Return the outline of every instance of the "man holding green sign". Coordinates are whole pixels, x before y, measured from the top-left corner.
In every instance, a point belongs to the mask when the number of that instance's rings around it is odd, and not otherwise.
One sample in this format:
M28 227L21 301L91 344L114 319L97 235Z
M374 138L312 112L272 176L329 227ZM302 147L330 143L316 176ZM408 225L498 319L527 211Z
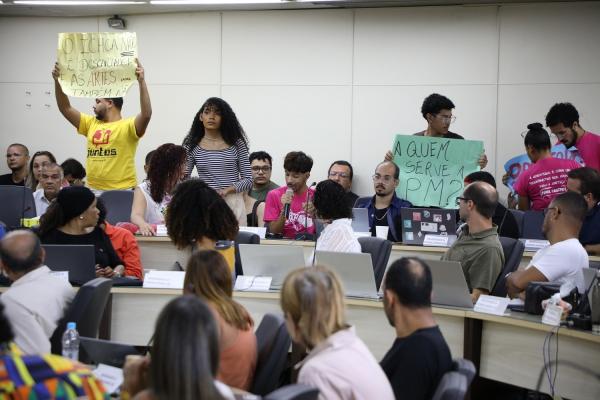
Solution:
M399 197L407 200L417 206L429 206L445 208L456 208L455 198L462 193L464 178L472 172L479 170L478 160L483 151L483 142L479 141L449 139L410 135L397 135L392 150L394 161L400 169L400 184L396 192Z

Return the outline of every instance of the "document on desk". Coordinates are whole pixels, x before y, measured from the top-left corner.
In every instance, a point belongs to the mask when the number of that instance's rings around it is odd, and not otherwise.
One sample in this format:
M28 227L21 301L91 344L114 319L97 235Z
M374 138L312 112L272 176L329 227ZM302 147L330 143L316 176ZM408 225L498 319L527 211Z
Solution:
M183 289L183 284L185 275L185 271L171 271L151 270L145 275L143 285L144 288L152 288L175 289Z
M69 283L69 271L50 271L50 274L60 279L65 281L65 282Z
M505 312L509 302L509 298L503 297L494 296L486 295L481 295L478 300L474 307L474 311L484 313L496 315L503 316Z
M103 364L99 364L97 368L92 371L94 375L98 379L102 382L106 390L110 393L117 393L124 380L123 376L123 372L121 368L110 366Z
M547 246L551 243L547 240L527 239L525 239L524 242L525 247L525 251L537 251Z
M162 224L157 224L156 227L156 236L159 237L164 237L168 236L166 225Z
M239 275L236 279L234 290L241 291L269 291L271 286L272 277L261 276L257 276Z
M426 234L424 238L423 245L423 246L442 247L448 247L449 245L449 237L446 235L442 235Z

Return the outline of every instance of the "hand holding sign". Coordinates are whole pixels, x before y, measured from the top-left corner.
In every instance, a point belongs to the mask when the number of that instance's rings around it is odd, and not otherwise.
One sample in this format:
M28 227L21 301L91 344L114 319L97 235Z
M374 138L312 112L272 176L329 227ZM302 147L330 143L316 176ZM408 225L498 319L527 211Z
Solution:
M137 56L137 38L134 32L120 32L118 33L60 33L58 39L58 67L53 72L53 77L58 80L64 93L70 96L98 98L123 97L136 78L140 82L144 80L144 70L138 61L137 69L134 63Z
M400 184L396 194L418 206L435 206L445 208L456 208L455 199L462 192L464 177L470 173L479 170L479 163L483 150L483 142L479 141L448 139L434 137L397 135L393 148L394 161L400 168Z

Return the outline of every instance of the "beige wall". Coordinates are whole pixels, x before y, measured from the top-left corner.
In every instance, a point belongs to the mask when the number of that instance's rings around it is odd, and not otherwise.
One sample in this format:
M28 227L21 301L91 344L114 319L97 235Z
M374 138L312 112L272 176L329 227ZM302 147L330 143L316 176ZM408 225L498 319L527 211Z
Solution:
M144 155L163 142L181 142L202 102L209 96L222 96L232 105L249 136L252 150L266 149L274 158L274 180L283 182L282 159L287 151L302 149L314 158L313 180L324 180L328 164L335 159L348 159L355 167L355 191L365 195L372 191L370 175L397 133L411 134L425 127L419 108L424 97L435 91L447 95L455 102L457 121L451 129L468 138L483 140L490 162L487 169L500 179L504 161L522 151L521 133L529 122L542 121L549 107L557 101L572 101L580 111L582 126L600 133L600 2L491 6L398 8L342 10L272 11L147 15L126 17L129 30L137 32L140 58L146 69L154 112L146 137L141 140L136 157L140 179ZM56 110L50 72L53 65L58 31L107 31L105 18L30 18L0 17L0 149L15 141L23 142L33 150L51 150L60 161L72 155L83 161L85 142ZM133 85L125 99L124 115L132 115L139 111L137 86ZM82 111L91 112L92 100L75 98L72 103ZM1 161L0 172L8 171Z

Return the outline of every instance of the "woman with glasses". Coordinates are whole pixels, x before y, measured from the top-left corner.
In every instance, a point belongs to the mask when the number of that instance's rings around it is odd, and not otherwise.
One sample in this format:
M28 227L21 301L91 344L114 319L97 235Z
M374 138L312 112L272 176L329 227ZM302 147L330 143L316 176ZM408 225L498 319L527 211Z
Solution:
M284 281L281 292L281 306L285 316L287 329L294 342L307 348L309 352L307 356L299 365L298 382L319 388L319 400L333 399L346 400L394 399L394 394L387 378L380 366L366 346L347 322L345 316L344 293L338 277L334 272L322 266L318 265L312 268L302 268L292 271Z
M519 210L534 210L539 211L547 207L554 198L560 194L567 191L566 187L567 175L570 170L580 168L580 164L573 160L552 157L550 137L540 122L527 125L528 131L524 139L524 143L527 154L532 162L531 166L520 174L513 187L519 196L518 205Z
M223 197L234 213L241 226L246 225L246 215L243 194L252 188L252 176L249 161L249 147L247 137L234 112L228 103L219 98L213 97L206 100L194 117L191 127L183 143L187 153L186 177L190 176L195 166L199 177Z

